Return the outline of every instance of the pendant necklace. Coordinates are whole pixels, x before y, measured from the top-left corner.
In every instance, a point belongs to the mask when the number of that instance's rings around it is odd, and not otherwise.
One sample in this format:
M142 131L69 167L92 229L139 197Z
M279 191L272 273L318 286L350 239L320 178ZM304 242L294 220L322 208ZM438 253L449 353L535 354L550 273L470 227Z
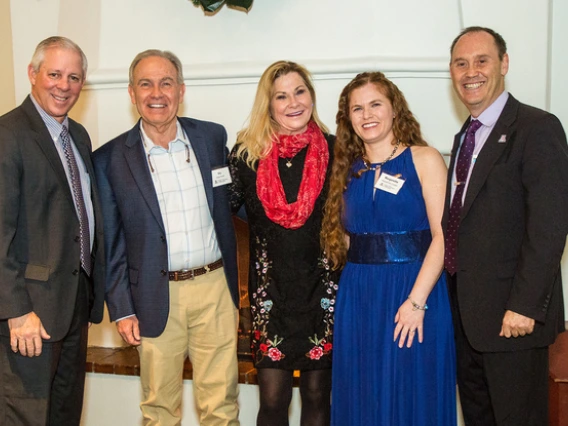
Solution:
M288 158L284 159L286 160L286 165L289 169L292 165L292 158Z
M400 140L397 140L393 150L387 158L383 161L378 163L373 166L371 166L369 162L365 159L364 160L365 166L370 170L375 170L379 168L392 159L396 153L400 145Z

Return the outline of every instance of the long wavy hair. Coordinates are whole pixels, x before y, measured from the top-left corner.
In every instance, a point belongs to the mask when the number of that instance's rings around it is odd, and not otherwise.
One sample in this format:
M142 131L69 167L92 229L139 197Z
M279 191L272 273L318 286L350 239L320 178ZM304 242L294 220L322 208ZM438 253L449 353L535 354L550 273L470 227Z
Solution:
M423 146L427 145L421 134L420 125L410 110L406 100L400 89L381 72L366 72L357 75L343 90L339 99L336 118L337 130L329 192L325 207L321 235L321 241L333 268L338 269L345 265L347 258L347 243L342 218L344 207L343 195L350 179L360 177L362 173L351 173L354 162L365 157L365 149L363 141L354 131L350 118L349 111L350 97L354 90L369 84L374 84L391 102L394 115L393 123L394 143L399 140L403 146Z
M306 68L294 62L288 61L277 61L269 66L262 75L259 82L253 106L248 120L249 125L237 133L237 157L245 159L248 166L254 169L256 162L260 159L264 158L271 152L272 142L279 128L278 124L272 117L270 109L274 83L277 78L295 72L301 77L311 95L313 106L311 118L325 134L329 132L317 114L315 90L311 80L311 75Z

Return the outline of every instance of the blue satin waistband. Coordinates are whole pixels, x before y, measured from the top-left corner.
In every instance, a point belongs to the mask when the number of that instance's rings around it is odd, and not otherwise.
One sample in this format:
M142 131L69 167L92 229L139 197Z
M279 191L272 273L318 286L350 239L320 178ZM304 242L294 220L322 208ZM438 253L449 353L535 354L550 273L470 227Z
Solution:
M350 234L350 244L347 256L347 260L352 263L361 264L409 263L423 260L430 245L432 239L430 230L383 233Z

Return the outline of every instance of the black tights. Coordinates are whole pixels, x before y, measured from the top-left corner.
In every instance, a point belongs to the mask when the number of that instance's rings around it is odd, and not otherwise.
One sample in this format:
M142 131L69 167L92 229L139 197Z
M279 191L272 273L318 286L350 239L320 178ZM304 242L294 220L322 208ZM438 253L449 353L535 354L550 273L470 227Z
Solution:
M264 368L258 370L258 381L260 397L260 407L257 419L257 426L289 426L288 411L292 397L293 372L285 370ZM330 420L331 368L324 370L317 370L303 371L300 376L301 414L301 426L329 426Z

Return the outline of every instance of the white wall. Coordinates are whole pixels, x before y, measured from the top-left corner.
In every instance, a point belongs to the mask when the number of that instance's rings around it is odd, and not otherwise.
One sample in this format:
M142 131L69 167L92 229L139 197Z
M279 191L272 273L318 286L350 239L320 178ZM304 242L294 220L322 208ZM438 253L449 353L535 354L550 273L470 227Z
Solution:
M499 1L409 0L399 2L358 0L320 0L256 1L249 14L226 8L215 16L206 16L188 0L120 0L93 0L78 2L70 0L12 0L12 21L31 23L14 27L14 44L20 47L14 55L16 74L16 97L20 102L30 89L24 71L36 41L54 32L70 36L83 46L91 62L88 86L73 114L86 124L97 146L134 125L136 115L129 102L126 90L128 65L135 54L147 48L168 49L179 55L184 65L188 88L183 113L224 123L233 139L246 120L260 73L276 59L290 59L305 64L314 73L322 118L333 129L338 92L358 72L371 69L384 70L404 90L431 143L442 150L448 151L453 134L467 114L454 98L448 78L447 66L449 43L462 27L473 24L493 25L509 40L512 63L508 86L520 100L542 107L546 106L548 26L548 0ZM484 3L497 12L492 20L478 15L486 8L479 4ZM502 19L510 13L514 6L515 19Z
M0 45L0 56L3 60L4 65L0 69L0 92L2 95L0 98L0 115L4 114L12 109L16 106L15 101L15 91L13 82L14 80L13 55L12 35L10 13L10 2L0 2L0 37L3 41Z
M183 60L188 89L182 113L223 123L233 139L246 120L259 76L268 65L277 59L290 59L305 64L315 75L320 113L327 125L333 128L339 90L358 72L373 69L385 71L404 91L428 138L433 145L444 151L448 150L454 133L467 114L453 95L447 70L449 44L462 27L474 24L489 25L500 31L509 43L511 70L507 80L509 89L521 100L543 108L549 106L549 62L547 57L550 45L549 0L461 0L408 0L397 2L385 0L318 0L256 1L248 14L224 7L216 16L206 16L188 0L81 0L11 0L13 32L16 98L19 103L29 92L29 84L24 71L37 41L52 33L64 34L76 40L84 49L90 61L89 84L73 114L88 127L96 147L131 127L137 118L126 93L128 66L135 54L147 48L170 49ZM492 12L491 17L483 16L489 8Z
M141 416L139 406L141 395L140 383L138 377L122 376L88 373L86 378L85 399L81 426L109 426L113 425L128 426L139 426L141 422ZM239 402L240 408L239 419L242 426L254 426L259 406L258 386L241 384L239 388ZM184 380L182 408L182 424L189 426L198 425L198 418L194 409L192 382ZM299 389L295 387L289 413L291 426L299 425L301 410ZM463 426L463 421L460 416L458 426Z
M137 53L148 48L168 49L177 54L184 64L187 92L181 114L219 122L226 126L231 144L247 118L260 74L270 63L280 59L294 60L307 66L314 74L320 116L333 131L338 93L356 73L367 70L382 70L400 86L421 124L429 142L443 152L448 152L454 135L468 114L452 92L447 66L450 43L462 28L471 25L489 26L501 33L508 42L511 65L506 86L519 100L552 111L568 126L568 86L564 81L568 71L568 60L564 52L568 34L568 3L564 0L359 0L256 0L249 14L224 7L216 16L207 16L189 0L10 0L15 98L19 104L30 90L25 70L37 42L53 33L68 36L80 44L89 58L90 68L87 86L72 114L87 127L96 147L132 127L138 118L126 92L128 65ZM110 411L138 410L137 379L89 375L85 417L89 426L110 424L94 420ZM92 345L113 346L122 344L113 327L106 319L104 325L92 327L90 341ZM242 390L244 405L256 411L256 395ZM138 424L136 415L129 411L119 423L112 416L114 424ZM130 398L116 406L115 394ZM568 283L568 254L563 264ZM12 66L6 61L3 68Z
M568 75L568 56L566 52L568 41L568 27L565 20L568 16L568 2L564 0L554 0L550 19L552 24L549 30L552 34L551 38L552 42L550 46L550 77L548 78L550 102L549 109L559 117L563 124L566 132L568 129L568 104L566 101L568 98L568 84L566 84L566 79Z
M89 373L87 377L85 393L85 401L81 426L109 426L113 425L128 426L141 426L141 417L139 406L141 395L140 385L138 377L105 375ZM240 409L239 418L242 426L249 426L254 425L259 406L258 385L239 385L239 399ZM198 418L194 409L192 382L184 380L182 408L182 425L199 425ZM300 414L299 391L296 387L293 392L293 399L289 411L291 425L299 425Z

